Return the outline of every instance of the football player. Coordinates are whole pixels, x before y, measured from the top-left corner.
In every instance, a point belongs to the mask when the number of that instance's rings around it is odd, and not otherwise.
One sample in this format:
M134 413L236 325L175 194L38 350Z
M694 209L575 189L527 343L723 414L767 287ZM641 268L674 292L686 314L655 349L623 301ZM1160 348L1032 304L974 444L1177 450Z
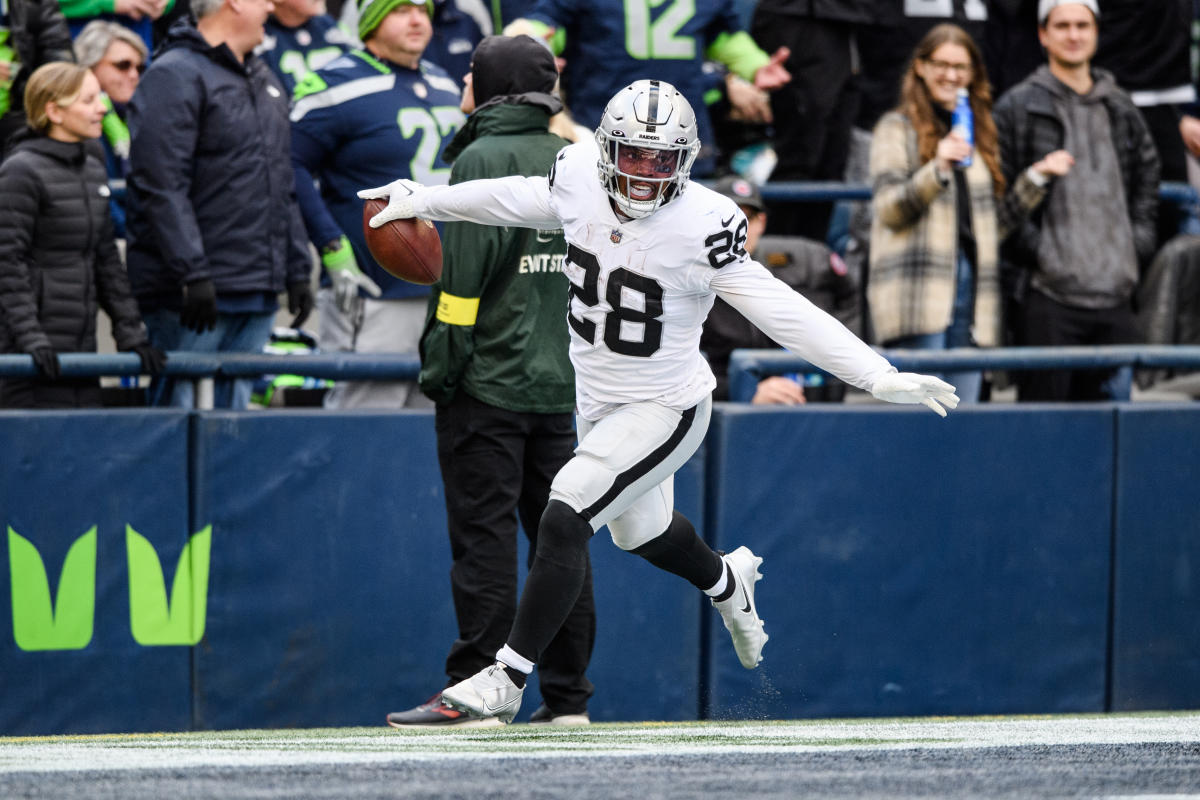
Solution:
M556 474L539 528L537 549L510 635L493 665L443 691L444 701L473 715L510 721L519 708L526 678L572 606L584 580L586 548L593 533L607 524L614 543L687 580L713 599L744 668L757 667L767 636L753 600L762 559L743 546L724 556L705 544L685 517L673 510L673 475L701 444L708 426L715 378L698 348L703 321L718 295L784 346L845 381L889 402L922 403L942 416L959 402L954 387L934 377L899 372L838 322L782 283L745 253L747 219L734 201L687 180L700 145L691 104L669 83L641 79L618 92L608 104L595 137L598 147L582 142L563 148L547 178L512 177L464 182L450 187L421 187L406 179L359 193L364 198L389 198L388 206L369 221L372 226L411 216L563 231L568 247L570 355L576 374L578 445L573 458Z

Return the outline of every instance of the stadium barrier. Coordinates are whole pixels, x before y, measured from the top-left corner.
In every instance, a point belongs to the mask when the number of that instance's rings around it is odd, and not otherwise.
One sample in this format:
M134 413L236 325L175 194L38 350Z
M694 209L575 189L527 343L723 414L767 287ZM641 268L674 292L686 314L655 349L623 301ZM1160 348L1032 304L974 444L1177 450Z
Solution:
M922 409L858 404L782 409L730 403L717 405L706 445L675 478L677 504L717 548L750 545L766 559L758 599L771 636L762 668L747 672L738 665L719 619L698 592L601 540L592 548L599 613L592 708L595 720L812 717L1200 708L1200 586L1192 573L1200 558L1200 519L1194 489L1200 469L1200 406L1181 404L986 405L960 409L943 420ZM0 567L0 734L31 734L258 727L380 724L385 712L414 705L438 688L445 651L455 633L447 576L449 558L431 412L332 412L292 409L247 412L117 409L67 412L0 412L0 517L6 529ZM339 376L412 377L404 358L191 356L174 352L169 369L199 377L268 370ZM1061 364L1193 365L1194 348L1145 348L1064 355ZM68 375L135 371L136 355L63 357ZM987 366L992 350L943 354L958 366ZM0 357L0 372L26 369L26 356ZM535 687L522 714L537 707Z

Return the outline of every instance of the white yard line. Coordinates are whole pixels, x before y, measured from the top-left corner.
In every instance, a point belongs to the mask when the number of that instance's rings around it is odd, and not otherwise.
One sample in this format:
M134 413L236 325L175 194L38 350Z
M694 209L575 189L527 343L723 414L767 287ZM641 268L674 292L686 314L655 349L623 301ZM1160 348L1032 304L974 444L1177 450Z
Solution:
M518 725L503 729L413 734L387 729L318 730L57 737L0 738L0 773L172 768L347 764L434 760L623 756L677 754L824 752L840 749L975 748L1008 746L1200 742L1200 713L1153 715L1120 715L892 720L804 721L769 723L737 723L596 725L589 728L549 729Z

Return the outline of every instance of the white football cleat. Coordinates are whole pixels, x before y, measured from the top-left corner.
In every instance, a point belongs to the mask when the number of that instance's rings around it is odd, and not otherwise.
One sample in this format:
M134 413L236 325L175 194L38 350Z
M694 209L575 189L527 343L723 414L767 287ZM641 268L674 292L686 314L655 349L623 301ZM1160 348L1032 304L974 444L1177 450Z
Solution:
M761 652L769 637L765 632L763 621L758 617L754 599L755 583L763 577L757 571L764 559L754 555L747 547L743 546L730 553L722 556L722 561L730 566L736 584L730 597L722 601L712 600L713 606L720 612L725 626L729 631L740 662L746 669L754 669L762 659Z
M468 713L478 719L497 718L504 723L510 723L520 709L524 689L516 686L506 673L502 663L498 662L471 677L443 690L442 697L444 702L454 708Z

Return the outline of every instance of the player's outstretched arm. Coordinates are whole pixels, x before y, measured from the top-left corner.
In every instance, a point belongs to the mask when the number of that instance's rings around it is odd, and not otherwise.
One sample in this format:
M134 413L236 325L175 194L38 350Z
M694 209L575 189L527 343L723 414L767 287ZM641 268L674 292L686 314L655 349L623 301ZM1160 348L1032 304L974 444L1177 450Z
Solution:
M462 221L488 225L497 225L552 230L561 227L561 221L551 207L547 177L514 175L501 178L468 180L449 186L424 186L411 180L401 179L384 186L358 191L357 196L362 199L388 199L388 205L367 222L373 229L394 220L417 217L423 219L443 221Z
M955 409L959 402L954 386L936 377L906 372L884 373L878 377L871 388L872 395L877 399L893 403L914 404L923 404L942 417L947 417L946 409Z
M393 220L411 218L416 216L413 206L412 197L415 191L422 188L422 184L406 179L399 179L384 186L361 190L356 195L361 199L388 199L388 205L381 211L369 220L370 227L377 228Z

